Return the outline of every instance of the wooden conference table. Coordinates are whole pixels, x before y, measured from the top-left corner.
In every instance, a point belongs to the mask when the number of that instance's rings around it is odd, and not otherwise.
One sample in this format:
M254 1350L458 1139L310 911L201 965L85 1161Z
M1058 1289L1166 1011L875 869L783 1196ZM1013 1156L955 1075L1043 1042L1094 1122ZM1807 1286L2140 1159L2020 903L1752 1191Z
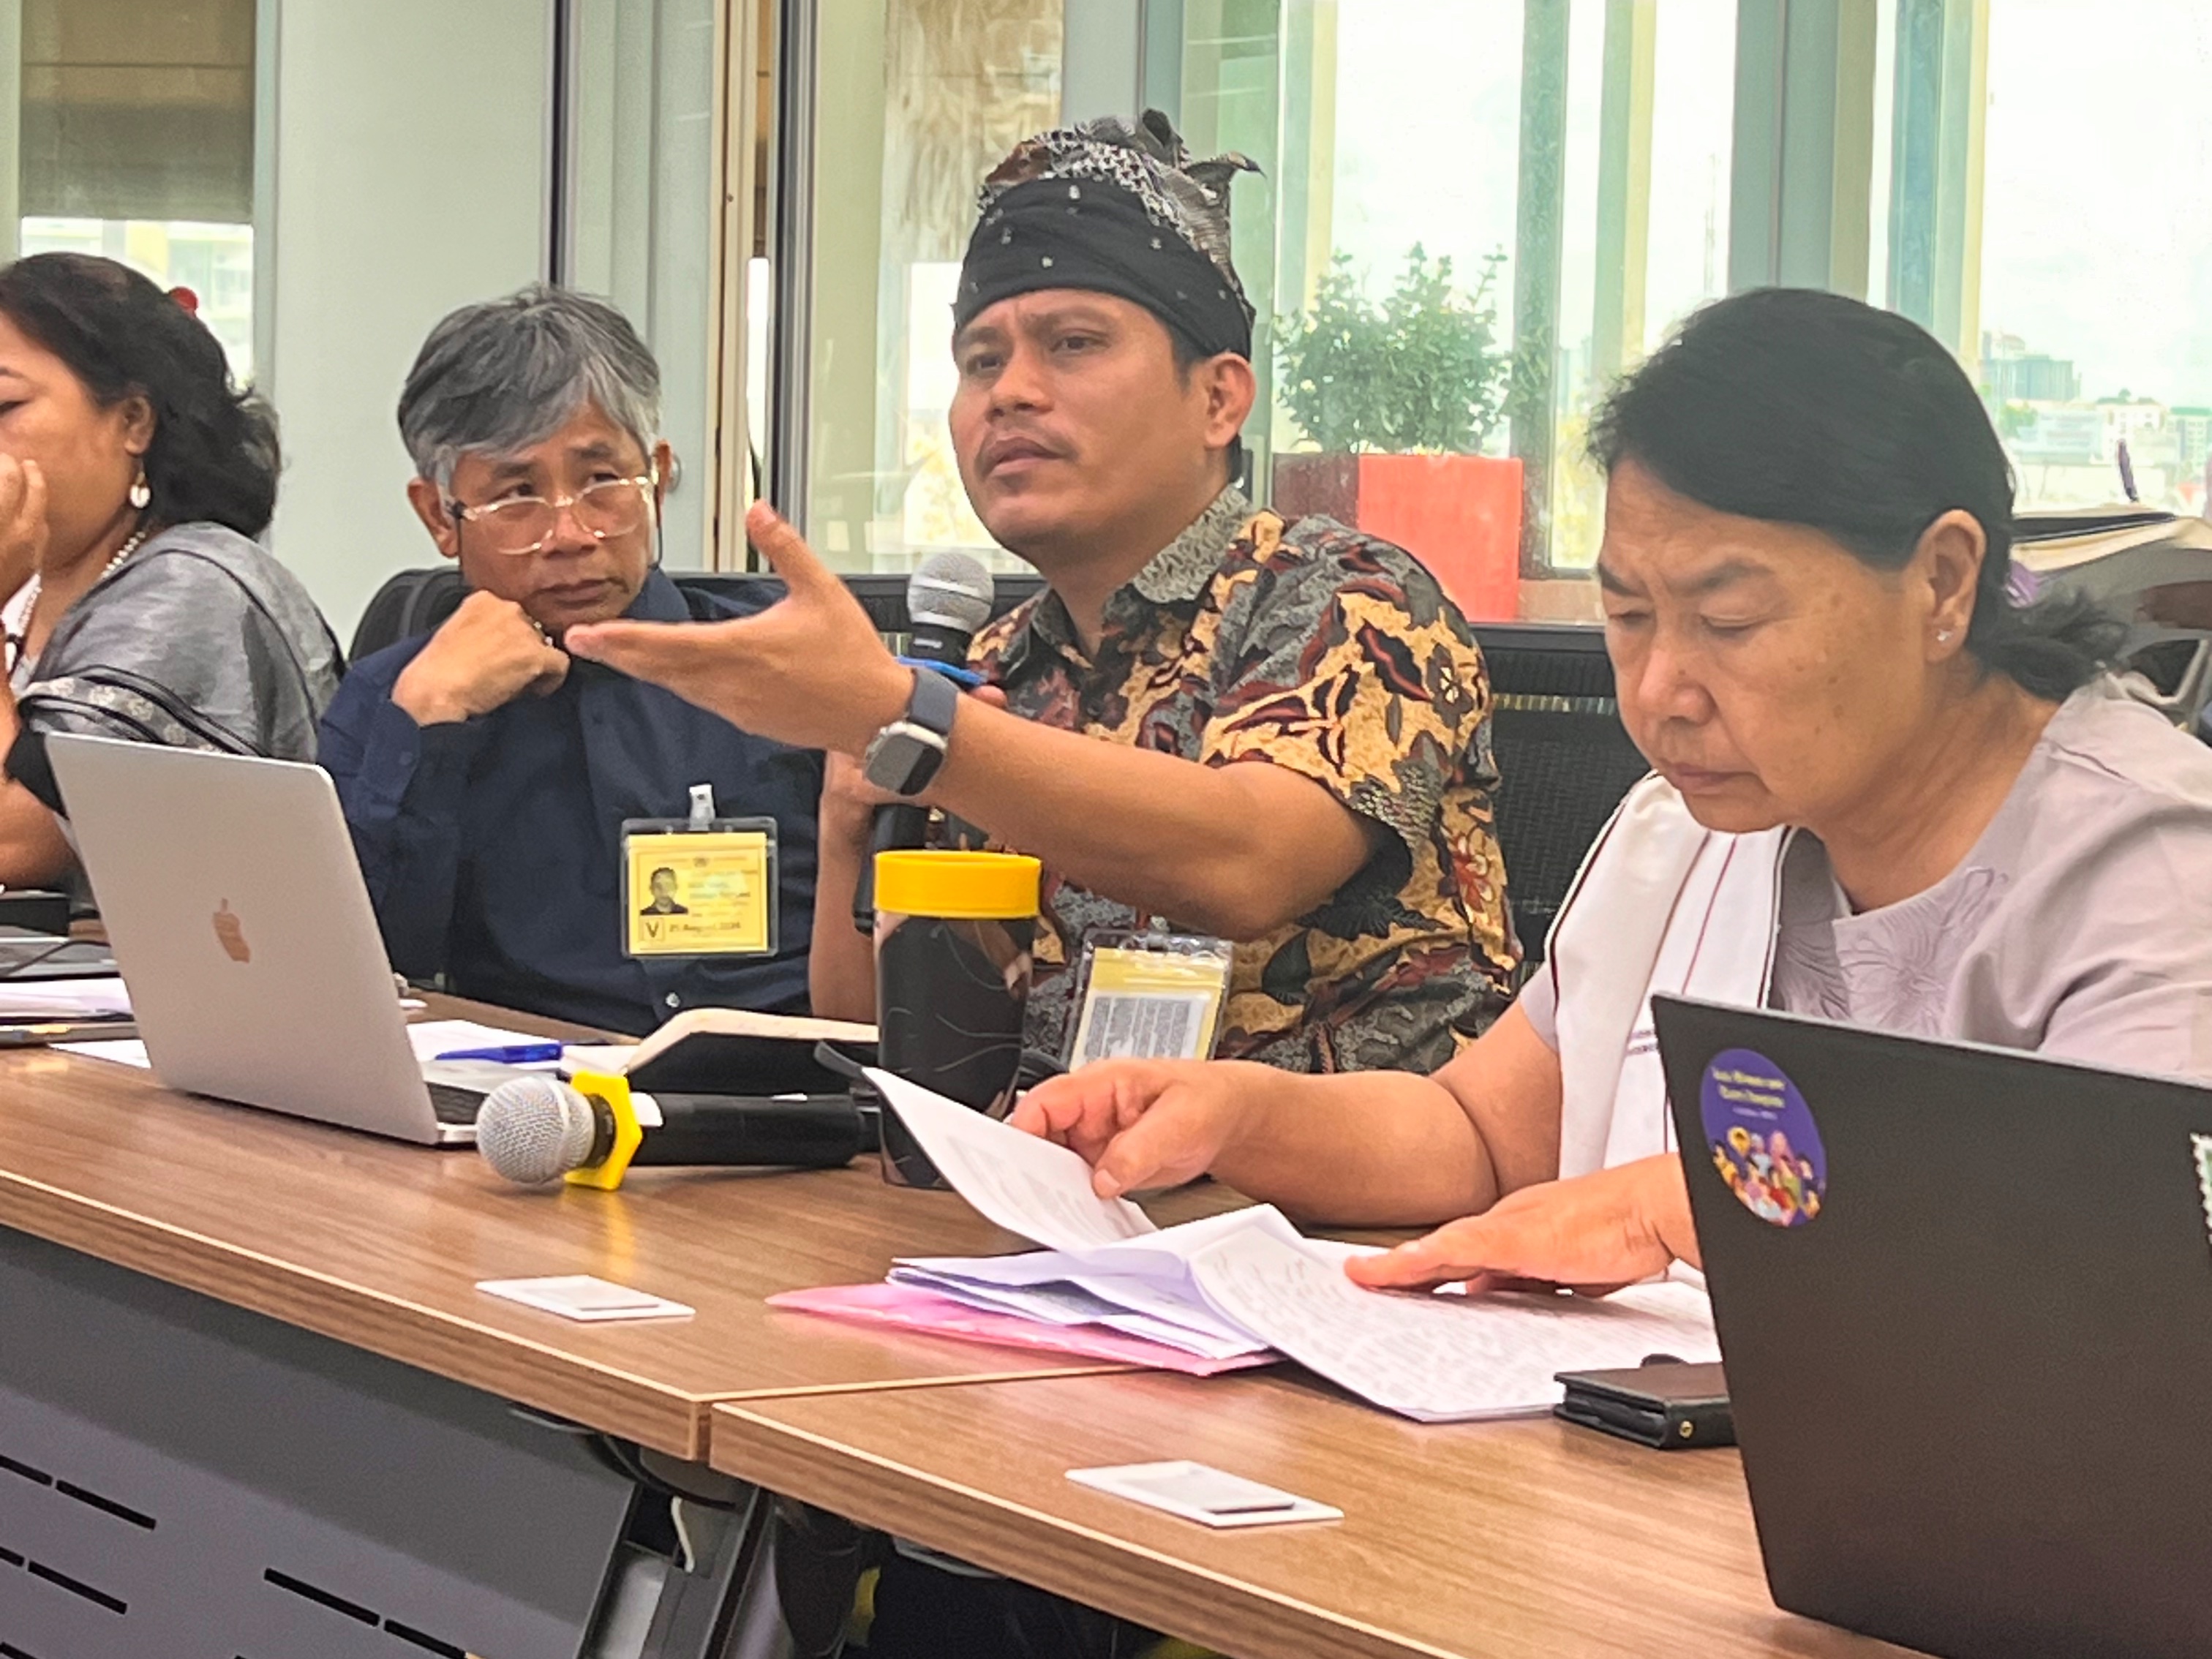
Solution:
M172 1093L143 1071L55 1051L0 1052L0 1655L134 1659L157 1653L314 1653L323 1659L404 1659L424 1650L505 1659L719 1659L761 1534L758 1508L712 1509L720 1481L704 1468L708 1411L717 1401L1098 1371L1097 1364L778 1312L763 1299L781 1289L880 1279L896 1253L973 1254L1018 1248L952 1194L887 1188L871 1162L819 1173L639 1170L619 1193L510 1187L470 1152L434 1151ZM682 1322L580 1325L483 1295L484 1279L589 1273L692 1305ZM678 1540L647 1524L640 1472L707 1497ZM558 1026L439 1000L428 1012L567 1036ZM1236 1200L1209 1191L1177 1200L1186 1218ZM683 1464L625 1463L629 1443Z
M1733 1450L1662 1455L1550 1420L1430 1426L1364 1407L1287 1374L1193 1380L1147 1374L746 1402L717 1407L711 1444L715 1468L1244 1659L1430 1659L1605 1653L1723 1659L1832 1659L1906 1651L1777 1610L1767 1595L1737 1456ZM1068 1469L1192 1458L1343 1509L1342 1522L1215 1532L1072 1483Z
M704 1460L708 1409L720 1400L1100 1370L1096 1364L867 1328L768 1308L765 1297L785 1289L881 1279L896 1255L989 1254L1024 1247L950 1194L886 1187L871 1160L826 1173L636 1170L619 1192L507 1185L471 1152L438 1152L173 1093L146 1073L98 1060L29 1048L0 1054L0 1224L687 1460ZM587 1273L695 1306L690 1321L592 1326L566 1322L474 1291L483 1279ZM552 1035L582 1035L552 1023L439 998L429 1012ZM1200 1188L1174 1200L1175 1220L1243 1201Z
M143 1072L29 1049L0 1054L0 1651L92 1656L171 1650L405 1655L378 1632L442 1631L447 1650L505 1659L617 1651L659 1659L720 1653L747 1568L739 1528L694 1514L690 1560L672 1568L631 1540L637 1490L543 1419L518 1423L507 1401L811 1502L1253 1659L1574 1651L1813 1656L1888 1650L1776 1611L1766 1596L1733 1453L1660 1456L1544 1423L1421 1429L1272 1375L1202 1383L782 1313L763 1305L776 1290L879 1279L896 1254L975 1254L1018 1247L952 1195L886 1188L870 1162L831 1173L637 1170L620 1193L507 1187L471 1153L437 1152L172 1093ZM1066 1468L1161 1456L1194 1456L1343 1506L1340 1527L1218 1535L1072 1486ZM481 1295L479 1279L590 1273L693 1305L680 1322L580 1326ZM70 1559L104 1601L5 1571L27 1532ZM148 1518L189 1513L200 1532L86 1522L71 1483ZM1204 1188L1154 1208L1172 1222L1239 1200ZM629 1581L642 1583L637 1641L607 1637ZM430 1012L564 1036L550 1024L443 1002Z

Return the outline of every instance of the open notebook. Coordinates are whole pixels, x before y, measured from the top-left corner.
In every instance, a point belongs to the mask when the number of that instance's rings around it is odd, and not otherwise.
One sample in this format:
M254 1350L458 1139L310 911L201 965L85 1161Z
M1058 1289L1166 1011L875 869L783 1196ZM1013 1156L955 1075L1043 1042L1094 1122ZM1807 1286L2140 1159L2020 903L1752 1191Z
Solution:
M990 1221L1048 1248L1038 1252L998 1257L902 1261L892 1279L984 1311L1049 1325L1093 1326L1218 1364L1279 1353L1382 1407L1422 1421L1449 1421L1545 1413L1559 1397L1556 1372L1636 1365L1655 1352L1696 1362L1719 1358L1703 1290L1681 1282L1648 1283L1599 1300L1562 1294L1423 1295L1377 1292L1353 1285L1341 1267L1356 1246L1306 1238L1272 1206L1256 1206L1161 1231L1131 1201L1097 1198L1082 1158L896 1078L875 1071L869 1077L953 1188Z

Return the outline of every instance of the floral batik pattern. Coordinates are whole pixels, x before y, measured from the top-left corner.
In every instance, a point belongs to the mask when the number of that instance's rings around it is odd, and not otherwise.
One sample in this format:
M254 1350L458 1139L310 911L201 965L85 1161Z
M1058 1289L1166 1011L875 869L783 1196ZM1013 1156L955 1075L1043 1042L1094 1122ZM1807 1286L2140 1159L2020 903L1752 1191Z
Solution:
M1238 948L1218 1054L1308 1073L1394 1068L1432 1072L1487 1026L1508 1000L1520 961L1494 824L1490 683L1468 625L1425 568L1404 550L1322 517L1287 522L1231 489L1109 602L1097 654L1086 655L1058 598L1048 590L978 635L970 658L1024 717L1112 742L1153 749L1212 766L1263 762L1308 776L1377 829L1369 864L1318 909ZM1064 1046L1081 943L1092 930L1161 921L1065 882L1047 870L1029 1030L1030 1045L1056 1053Z

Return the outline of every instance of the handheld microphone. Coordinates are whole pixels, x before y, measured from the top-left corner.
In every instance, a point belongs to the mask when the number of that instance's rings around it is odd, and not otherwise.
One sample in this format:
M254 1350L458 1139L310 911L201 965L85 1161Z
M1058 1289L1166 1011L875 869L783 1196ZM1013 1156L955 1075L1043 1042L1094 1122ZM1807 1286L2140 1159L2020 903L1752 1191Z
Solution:
M907 594L910 630L908 662L964 669L973 635L989 618L995 595L994 579L980 562L964 551L945 550L930 556L910 574ZM872 934L874 926L873 875L874 854L926 844L929 809L903 803L876 808L868 853L855 888L852 920L857 931Z
M517 1184L537 1185L567 1177L578 1183L614 1188L632 1164L836 1168L868 1149L867 1123L860 1109L843 1096L781 1102L720 1096L632 1093L619 1079L592 1078L582 1089L544 1073L514 1078L489 1092L477 1121L477 1150L495 1172Z
M989 619L996 595L993 579L979 561L965 552L947 550L930 556L910 574L907 598L910 627L908 658L964 668L974 634Z

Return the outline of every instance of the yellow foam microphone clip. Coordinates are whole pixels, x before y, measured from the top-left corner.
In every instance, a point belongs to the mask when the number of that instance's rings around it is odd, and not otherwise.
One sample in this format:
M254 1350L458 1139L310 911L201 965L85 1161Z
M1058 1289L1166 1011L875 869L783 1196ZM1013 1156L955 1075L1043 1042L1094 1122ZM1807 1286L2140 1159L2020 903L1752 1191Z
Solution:
M614 1124L613 1143L602 1160L566 1172L567 1183L610 1191L618 1189L643 1139L643 1128L626 1077L579 1071L568 1079L571 1088L605 1104Z

